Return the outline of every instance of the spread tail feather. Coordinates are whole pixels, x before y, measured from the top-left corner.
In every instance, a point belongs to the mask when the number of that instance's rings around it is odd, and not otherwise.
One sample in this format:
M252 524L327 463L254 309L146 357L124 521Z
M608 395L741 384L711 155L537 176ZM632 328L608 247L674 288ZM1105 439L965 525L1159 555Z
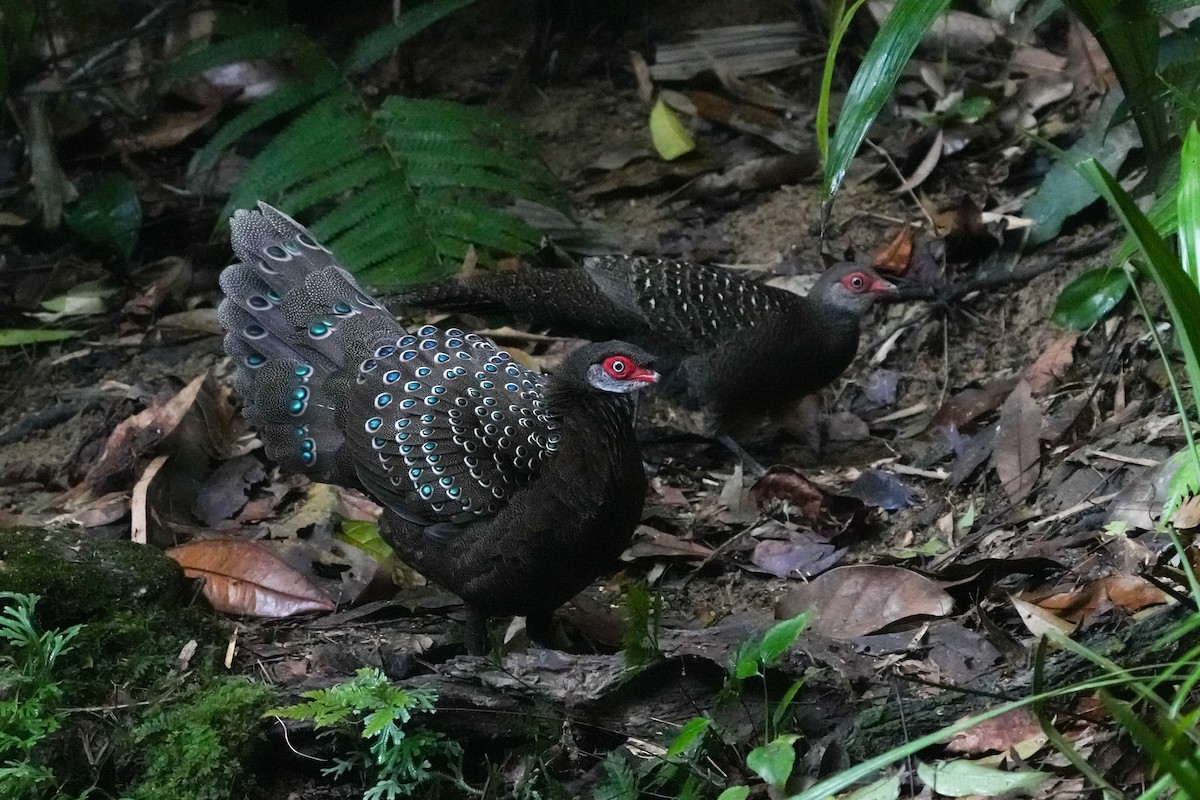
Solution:
M404 335L404 328L337 264L332 254L291 217L261 202L258 211L238 210L230 221L232 247L240 261L224 269L220 282L225 295L217 314L227 333L224 344L235 363L234 386L245 402L245 416L258 429L268 455L287 471L312 473L321 480L351 486L357 485L354 468L343 448L345 442L339 426L339 414L353 376L381 341Z

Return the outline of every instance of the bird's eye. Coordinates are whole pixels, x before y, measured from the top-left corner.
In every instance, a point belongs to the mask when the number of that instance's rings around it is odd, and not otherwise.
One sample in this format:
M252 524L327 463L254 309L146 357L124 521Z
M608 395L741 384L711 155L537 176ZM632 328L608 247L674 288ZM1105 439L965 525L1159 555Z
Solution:
M621 356L613 356L606 359L603 366L610 376L617 378L622 378L627 374L629 367L629 363L627 359Z
M866 280L864 275L859 272L849 276L849 284L852 289L857 290L861 290L865 288L866 284Z

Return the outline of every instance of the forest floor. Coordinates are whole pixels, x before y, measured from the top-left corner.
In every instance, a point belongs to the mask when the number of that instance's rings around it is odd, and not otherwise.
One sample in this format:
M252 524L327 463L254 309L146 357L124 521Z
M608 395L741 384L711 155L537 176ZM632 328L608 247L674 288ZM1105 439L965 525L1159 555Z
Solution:
M0 522L10 526L74 525L75 536L141 540L161 549L216 538L261 544L339 606L336 611L278 620L230 617L230 671L275 682L292 695L347 679L363 665L380 666L392 679L438 688L442 711L429 722L487 757L507 793L553 778L568 796L591 796L605 754L619 748L634 760L661 754L688 719L711 713L744 745L761 739L762 700L726 701L726 669L739 644L810 605L821 611L772 674L772 697L802 674L809 678L793 705L792 726L806 735L804 774L826 773L837 739L855 760L902 741L864 738L860 712L874 704L892 713L965 685L996 685L1027 670L1038 627L1059 619L1077 631L1118 629L1118 621L1169 599L1141 575L1169 546L1150 520L1159 466L1183 444L1160 361L1133 306L1125 305L1084 334L1049 321L1060 290L1085 270L1106 264L1120 232L1096 213L1036 250L977 210L1003 209L1011 221L1040 179L1035 144L1021 137L977 138L942 161L914 191L904 191L877 151L866 148L838 198L823 239L818 176L750 190L680 199L681 181L654 163L646 180L629 165L649 159L648 105L609 50L573 61L547 85L504 86L523 51L515 46L484 48L489 33L458 32L428 57L454 66L417 65L431 94L475 100L509 90L508 110L533 134L585 220L615 232L627 252L654 253L777 274L802 286L828 259L854 258L887 269L900 284L944 299L898 301L877 307L865 324L858 358L838 383L746 438L750 452L771 471L756 482L720 446L659 437L680 415L660 401L647 407L645 459L653 481L642 524L620 565L558 613L575 647L564 653L529 646L518 623L507 629L498 661L462 655L462 609L454 598L391 559L381 564L336 536L336 521L371 511L361 499L273 472L236 414L214 315L217 274L230 257L222 243L203 243L219 203L198 203L163 190L187 154L171 152L139 164L137 183L148 211L145 252L119 268L120 292L79 338L61 345L0 349ZM17 308L110 268L91 251L47 242L24 260L30 279L12 284ZM355 796L352 787L329 785L303 757L281 757L257 774L259 797ZM655 658L626 672L628 591L642 584L661 605L651 633ZM522 355L551 364L566 340L505 319L470 320ZM804 37L803 63L766 77L811 114L823 52L819 39ZM780 18L767 3L754 19L723 19L717 3L703 3L670 23L673 30ZM718 163L732 163L736 136L700 122L696 134ZM916 122L897 120L886 147L913 160L925 133ZM1078 93L1055 108L1067 131L1080 124L1092 99ZM708 762L738 783L736 758ZM1065 796L1076 787L1064 778L1042 796ZM946 76L958 67L932 59L921 64Z

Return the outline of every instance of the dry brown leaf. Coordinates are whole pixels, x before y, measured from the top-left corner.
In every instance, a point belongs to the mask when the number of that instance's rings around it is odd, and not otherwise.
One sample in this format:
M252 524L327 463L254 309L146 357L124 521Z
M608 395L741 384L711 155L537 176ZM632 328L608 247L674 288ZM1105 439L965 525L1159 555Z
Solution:
M968 754L980 754L992 752L1006 752L1022 743L1045 735L1035 715L1027 709L1019 708L975 725L953 736L946 744L946 748L952 752Z
M1068 332L1054 340L1030 366L1023 372L1023 379L1029 384L1032 395L1039 395L1056 386L1073 362L1073 349L1080 335L1075 332Z
M205 540L194 542L165 551L167 555L181 564L187 577L204 579L203 593L216 610L221 612L250 616L277 618L303 613L334 610L335 604L311 584L307 577L265 549L253 543L235 540Z
M1001 407L998 428L992 451L992 462L1001 481L1002 487L1012 503L1017 504L1025 500L1032 491L1039 477L1040 435L1042 424L1041 410L1033 399L1029 384L1021 379Z
M916 617L945 617L953 610L953 600L937 582L919 574L899 567L868 565L857 565L836 568L819 576L810 583L796 588L778 602L776 609L776 619L790 619L811 608L814 612L810 627L813 632L832 638L845 640L872 633L900 620Z
M637 529L634 542L621 556L621 561L631 561L641 558L683 558L703 560L711 556L714 550L696 542L688 541L642 524Z
M1038 606L1074 623L1088 624L1115 607L1130 615L1150 606L1168 603L1170 598L1161 590L1145 579L1135 576L1113 575L1093 582L1075 591L1055 594L1035 601Z
M122 421L110 435L99 458L89 471L83 482L84 488L95 488L106 479L133 466L139 458L170 435L191 409L208 375L197 377L176 395L165 402L150 407Z
M1025 601L1015 596L1010 596L1010 601L1028 630L1036 636L1043 636L1052 631L1057 631L1068 634L1074 633L1078 626L1033 603Z
M965 389L950 397L941 407L930 422L928 429L933 429L952 426L958 430L981 416L997 408L1011 392L1018 379L1014 377L1004 377L990 380L981 387Z
M913 237L913 230L911 226L906 226L879 250L874 255L872 259L872 265L878 270L892 274L902 274L908 269L914 246Z
M782 464L771 467L754 485L751 490L751 495L757 506L762 507L772 500L785 501L802 516L812 521L816 521L825 503L826 492L797 469Z
M223 106L223 102L217 102L195 111L168 112L157 115L154 122L145 129L130 136L113 139L114 145L127 153L135 153L143 151L165 149L179 144L208 123L219 114Z

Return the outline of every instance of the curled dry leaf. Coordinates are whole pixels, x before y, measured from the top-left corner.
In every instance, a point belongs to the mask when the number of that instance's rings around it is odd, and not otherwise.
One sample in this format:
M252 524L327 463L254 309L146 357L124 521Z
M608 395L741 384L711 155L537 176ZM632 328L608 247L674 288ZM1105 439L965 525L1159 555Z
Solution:
M790 619L810 609L814 612L809 629L826 637L843 640L872 633L900 620L918 617L945 617L953 610L953 600L937 582L911 571L897 567L870 565L855 565L836 568L793 590L779 601L776 607L776 619Z
M979 388L968 388L952 396L943 404L929 424L928 429L949 428L961 429L979 417L999 407L1006 397L1010 394L1018 379L1013 377L994 378Z
M1069 634L1073 633L1078 626L1074 623L1064 620L1053 613L1034 604L1013 596L1009 598L1028 630L1036 636L1043 636L1053 631Z
M751 495L757 505L762 507L773 501L785 501L802 516L811 521L816 521L825 503L826 492L796 469L788 466L777 465L771 467L754 485L751 490Z
M1086 625L1114 608L1126 613L1131 614L1151 606L1167 603L1170 599L1163 591L1142 577L1113 575L1091 583L1075 591L1055 594L1035 601L1039 607L1073 623Z
M167 550L167 554L182 566L187 577L204 579L203 593L216 610L221 612L250 616L277 618L318 611L333 611L336 605L309 582L308 578L262 547L252 543L234 540L203 540Z
M682 558L700 560L710 557L714 550L697 542L685 540L668 533L644 525L640 525L636 532L633 544L622 555L620 560L631 561L641 558Z
M1045 736L1035 715L1029 709L1019 708L973 726L953 736L946 744L948 750L955 753L976 754L995 752L1005 753L1023 743L1033 740L1040 743L1046 741Z
M1023 378L1029 384L1032 395L1040 395L1056 386L1073 362L1073 349L1079 337L1078 332L1068 332L1054 340L1024 372Z

